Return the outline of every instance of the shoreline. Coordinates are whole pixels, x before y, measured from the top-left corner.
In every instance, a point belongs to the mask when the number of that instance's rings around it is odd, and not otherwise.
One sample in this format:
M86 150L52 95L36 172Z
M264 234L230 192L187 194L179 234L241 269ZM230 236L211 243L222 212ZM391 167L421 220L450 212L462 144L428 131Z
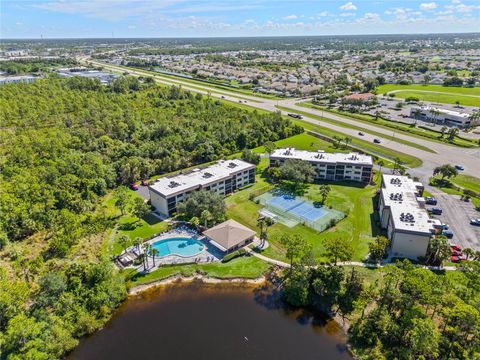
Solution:
M237 284L242 283L259 285L267 282L265 275L260 277L251 279L238 277L234 278L219 278L201 275L188 276L178 275L178 274L166 278L154 281L150 283L138 285L134 286L128 290L128 297L135 296L153 288L182 282L186 282L186 283L200 280L201 281L207 284L219 284L223 283L228 284Z

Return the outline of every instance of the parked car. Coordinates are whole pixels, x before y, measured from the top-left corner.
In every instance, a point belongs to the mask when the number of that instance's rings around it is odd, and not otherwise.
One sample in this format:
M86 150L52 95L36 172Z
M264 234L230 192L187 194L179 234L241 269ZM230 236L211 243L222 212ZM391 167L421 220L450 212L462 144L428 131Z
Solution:
M148 186L149 185L147 180L142 180L141 183L142 186Z
M453 238L453 234L454 235L452 231L450 230L443 230L442 233L442 235L446 236L449 239Z
M224 99L225 99L225 96L222 95L221 98Z
M131 183L130 185L130 189L135 191L139 189L138 185L135 183Z
M463 261L463 256L456 256L454 255L450 257L451 262L457 263L461 261L462 259Z
M426 197L425 200L426 200L426 204L429 205L437 205L437 200L433 197Z
M451 246L450 244L450 248L455 251L459 252L463 251L462 250L461 246L452 244Z
M364 136L364 133L362 132L358 132L358 135L363 136Z
M434 208L436 207L428 209L429 212L435 215L441 215L443 211L441 208Z
M480 226L480 218L476 218L478 219L470 219L470 224L473 225Z
M441 227L439 228L443 230L447 230L449 229L449 225L445 223L443 223L438 227Z
M373 142L378 144L381 143L380 139L376 138L373 140Z
M464 170L464 166L460 165L456 164L458 165L455 165L455 168L458 170L463 171Z

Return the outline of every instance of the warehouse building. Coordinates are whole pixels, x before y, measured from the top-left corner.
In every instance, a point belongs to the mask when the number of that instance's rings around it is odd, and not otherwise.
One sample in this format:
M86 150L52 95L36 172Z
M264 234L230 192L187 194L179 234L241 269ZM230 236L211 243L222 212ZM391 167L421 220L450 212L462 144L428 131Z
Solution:
M372 177L373 160L371 156L355 153L326 153L322 151L313 152L288 148L276 149L270 156L270 166L281 166L289 159L303 160L309 162L315 169L317 173L315 180L339 181L346 180L362 182L370 182Z
M212 165L196 168L160 178L153 183L149 188L151 203L159 214L169 217L175 213L177 203L181 202L187 199L190 193L197 190L204 189L217 192L222 195L227 195L242 187L255 182L255 165L246 162L238 159L232 160L222 160Z
M429 242L433 234L437 232L435 228L437 221L430 218L425 206L425 199L422 197L424 188L422 184L414 181L406 176L402 176L383 174L379 203L379 214L382 228L387 230L388 237L391 243L390 246L392 256L414 259L425 256L428 248Z

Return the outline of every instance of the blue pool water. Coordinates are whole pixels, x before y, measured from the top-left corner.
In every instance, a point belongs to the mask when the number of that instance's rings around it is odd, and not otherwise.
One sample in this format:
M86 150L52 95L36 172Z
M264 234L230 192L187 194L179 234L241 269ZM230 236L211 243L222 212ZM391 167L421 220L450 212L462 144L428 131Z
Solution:
M276 207L288 213L290 213L308 221L315 221L322 217L326 214L325 210L318 208L310 204L289 195L273 196L267 203L272 206Z
M194 256L198 254L203 250L204 246L201 242L196 240L192 238L184 237L175 237L157 241L152 243L151 247L157 249L160 257L169 255L173 254L185 257Z

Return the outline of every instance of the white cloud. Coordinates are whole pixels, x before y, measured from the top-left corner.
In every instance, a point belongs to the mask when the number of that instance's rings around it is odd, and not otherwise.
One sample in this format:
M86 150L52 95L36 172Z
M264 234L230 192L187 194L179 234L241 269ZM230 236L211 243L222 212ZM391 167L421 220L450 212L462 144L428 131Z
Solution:
M341 13L340 16L343 17L350 17L356 15L353 13Z
M420 9L424 11L428 11L436 9L439 6L434 2L430 2L428 3L421 3L420 5Z
M452 4L459 4L462 2L459 0L452 0Z
M293 15L289 15L282 18L285 20L291 20L299 18L297 17L299 16L292 14Z
M338 8L345 11L353 11L357 10L357 8L352 2L348 2Z
M332 15L327 11L323 11L319 13L318 12L317 17L326 17Z

